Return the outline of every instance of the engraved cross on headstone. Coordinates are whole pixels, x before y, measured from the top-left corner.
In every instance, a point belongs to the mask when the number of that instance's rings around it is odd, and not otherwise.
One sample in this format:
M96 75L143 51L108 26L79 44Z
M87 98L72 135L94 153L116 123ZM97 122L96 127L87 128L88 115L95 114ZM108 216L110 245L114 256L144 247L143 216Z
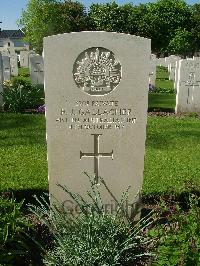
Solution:
M187 88L187 104L191 104L192 100L193 102L193 91L195 86L199 86L200 85L200 81L196 80L196 77L195 72L190 72L188 78L188 80L182 83L185 83L185 85ZM190 91L192 88L192 93L190 93ZM191 97L192 99L190 99Z
M102 134L90 134L94 136L94 153L82 153L84 152L80 151L80 159L82 159L84 157L93 157L94 159L94 170L95 178L95 182L98 183L99 171L99 158L104 157L111 157L113 160L113 149L111 152L107 153L103 153L99 152L99 139Z

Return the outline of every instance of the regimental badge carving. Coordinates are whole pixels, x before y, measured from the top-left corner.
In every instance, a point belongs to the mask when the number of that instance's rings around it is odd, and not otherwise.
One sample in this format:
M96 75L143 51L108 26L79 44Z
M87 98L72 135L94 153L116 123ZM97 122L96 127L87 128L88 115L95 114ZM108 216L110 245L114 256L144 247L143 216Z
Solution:
M120 62L115 59L114 53L107 49L102 47L92 47L82 52L77 58L74 64L73 73L74 78L76 85L89 95L100 96L107 94L114 90L120 82L122 73L122 68Z

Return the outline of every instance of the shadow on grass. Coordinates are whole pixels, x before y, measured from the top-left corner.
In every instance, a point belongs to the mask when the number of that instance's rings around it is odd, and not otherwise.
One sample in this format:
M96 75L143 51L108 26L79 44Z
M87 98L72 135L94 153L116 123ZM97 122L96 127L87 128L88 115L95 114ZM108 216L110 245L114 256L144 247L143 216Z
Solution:
M189 138L194 137L198 139L200 143L200 126L197 130L197 127L195 131L195 129L193 130L189 130L185 131L187 130L183 130L179 132L178 131L178 135L185 138Z
M45 119L43 115L34 115L7 113L0 113L0 146L3 147L23 145L45 144Z
M38 145L42 145L46 146L45 135L43 131L38 131L37 134L37 136L35 132L30 132L27 135L25 131L24 134L9 135L3 136L0 137L0 147L4 148L13 147L17 147L22 145L26 146L29 145L33 145L37 144Z
M161 93L149 93L148 98L148 103L149 111L153 111L155 110L168 112L172 110L173 110L174 113L176 102L176 96L175 94Z
M0 112L0 130L7 130L16 128L23 128L33 126L31 127L36 126L36 127L45 125L43 122L43 125L42 125L37 122L39 122L38 119L40 120L44 120L45 121L44 115L38 114L39 115L24 114L6 113L2 112L1 114ZM45 130L45 127L44 128Z
M148 107L148 112L163 112L174 113L175 112L175 108L173 107Z
M171 204L175 203L174 204L178 203L181 208L186 211L189 209L189 199L191 195L195 195L199 197L200 197L200 190L193 188L191 189L183 192L179 194L173 194L172 192L168 194L161 194L157 193L153 195L149 196L143 196L142 199L142 203L145 207L144 210L149 207L151 210L151 208L155 208L156 204L157 206L162 202L168 203Z
M147 126L147 132L146 147L150 147L154 149L166 150L166 149L170 148L174 149L174 145L177 144L181 147L181 146L185 147L185 143L187 145L187 140L190 140L190 144L192 141L192 145L196 145L200 144L200 119L188 118L187 117L183 118L179 118L169 119L164 117L160 117L158 121L157 126L158 127L154 128L154 124L151 124L151 120ZM189 145L189 149L191 148Z
M23 190L14 190L10 191L0 192L0 196L7 198L10 198L14 197L18 203L19 202L23 200L24 200L24 205L31 204L36 204L37 202L34 196L36 196L38 198L42 196L44 196L47 201L49 201L48 190L38 189L27 189Z

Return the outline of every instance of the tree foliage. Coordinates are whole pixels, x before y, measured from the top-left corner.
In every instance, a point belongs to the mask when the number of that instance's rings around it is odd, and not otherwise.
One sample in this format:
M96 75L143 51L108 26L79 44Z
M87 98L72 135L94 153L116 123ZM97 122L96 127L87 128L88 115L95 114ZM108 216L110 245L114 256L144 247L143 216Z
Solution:
M128 33L152 39L152 51L158 53L173 53L184 54L189 51L194 52L200 50L200 4L189 5L183 0L158 0L154 3L141 4L137 6L130 4L119 5L115 2L110 2L103 4L92 4L86 14L84 6L78 2L55 0L29 0L26 9L22 13L21 19L19 21L20 26L24 29L26 36L26 40L30 42L35 49L40 52L42 51L42 41L45 36L61 33L74 31L91 30L107 31Z
M21 18L18 23L24 30L26 36L26 40L30 42L37 52L42 53L42 46L43 38L50 35L67 32L85 30L86 21L86 15L85 10L83 5L77 2L67 1L63 2L59 2L55 0L29 0L27 7L22 13Z
M195 4L191 7L192 15L192 24L191 31L193 35L194 44L194 48L196 51L200 51L200 4Z
M118 32L129 33L130 29L129 28L130 26L129 19L133 10L133 6L130 4L126 4L122 6L120 6L115 2L110 2L112 3L100 4L92 4L90 8L89 15L88 13L91 23L92 21L92 27L96 30L102 31L101 30L107 31Z
M190 32L186 30L178 29L175 34L173 38L171 39L167 48L168 52L171 54L179 54L184 56L185 57L187 55L192 55L194 51L194 47L193 34Z
M157 0L157 3L151 3L147 4L147 10L146 16L142 18L145 21L144 26L146 29L146 36L152 39L152 49L157 52L161 52L163 53L167 51L167 48L170 41L176 34L176 29L189 29L191 22L191 12L189 7L184 0Z

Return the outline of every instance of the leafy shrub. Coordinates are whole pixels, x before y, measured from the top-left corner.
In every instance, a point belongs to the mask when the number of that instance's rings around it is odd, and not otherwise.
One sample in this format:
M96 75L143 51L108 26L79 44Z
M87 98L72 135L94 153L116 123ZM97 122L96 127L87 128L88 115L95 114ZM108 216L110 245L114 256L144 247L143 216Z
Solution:
M162 266L167 265L174 266L193 265L195 266L200 265L200 212L199 201L200 199L194 196L190 196L190 210L186 213L177 205L169 211L168 209L167 223L159 226L151 232L154 237L157 236L159 240L158 243L157 254L157 258L154 265Z
M21 85L22 86L24 86L24 88L29 88L31 85L31 80L27 80L26 78L20 77L13 77L12 80L12 85L13 87L17 87Z
M37 86L33 86L28 82L24 80L20 79L15 79L12 84L8 84L4 85L3 91L2 95L3 95L4 106L4 110L6 111L17 112L23 112L27 109L32 109L36 108L43 103L44 92L43 87Z
M22 214L21 209L23 202L16 203L14 199L6 199L0 196L0 212L1 216L0 223L0 265L15 265L26 255L27 251L25 236L23 232L28 230L31 226L29 222L25 218Z
M43 224L47 225L53 237L53 247L49 250L44 250L44 265L71 265L75 266L82 265L86 266L105 265L113 266L118 265L141 265L149 259L152 255L149 251L150 245L153 241L146 236L146 230L152 222L151 215L142 220L135 225L130 221L125 210L124 211L123 204L127 197L127 193L124 193L121 202L117 202L117 210L115 214L110 214L105 212L98 186L91 179L91 191L87 191L92 203L88 202L78 194L73 193L67 188L59 185L76 203L81 211L75 215L73 212L64 208L62 204L54 201L50 208L44 199L38 199L39 207L31 206L31 210ZM102 178L101 183L107 188Z

